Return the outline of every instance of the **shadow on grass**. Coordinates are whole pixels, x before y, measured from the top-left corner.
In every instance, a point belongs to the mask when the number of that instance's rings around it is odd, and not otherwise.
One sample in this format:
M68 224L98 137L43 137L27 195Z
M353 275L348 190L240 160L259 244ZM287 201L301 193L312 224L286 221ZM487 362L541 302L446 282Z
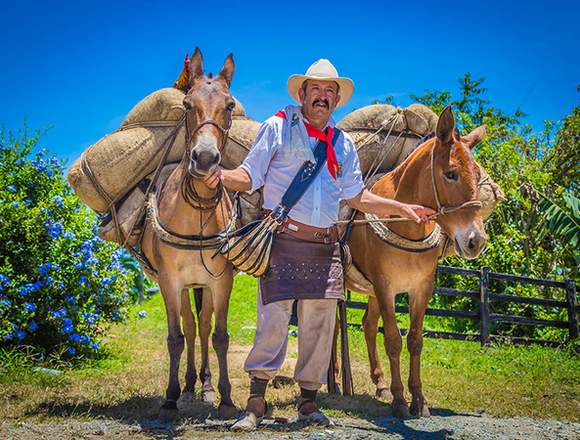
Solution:
M37 416L41 415L50 417L104 419L114 420L132 427L139 426L142 433L150 434L154 437L171 438L182 433L188 425L204 425L208 417L212 419L217 417L217 408L198 399L178 404L180 409L178 419L173 422L159 420L159 410L164 401L163 397L145 396L134 396L126 400L108 405L99 405L86 402L74 403L64 399L44 402L26 413L26 416Z

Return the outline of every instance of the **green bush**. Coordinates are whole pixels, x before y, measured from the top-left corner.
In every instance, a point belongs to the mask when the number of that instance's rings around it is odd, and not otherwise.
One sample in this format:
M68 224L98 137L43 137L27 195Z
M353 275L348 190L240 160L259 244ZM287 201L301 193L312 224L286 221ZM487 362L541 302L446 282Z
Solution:
M106 323L125 320L126 306L132 301L128 292L133 275L125 270L121 263L121 253L117 246L104 242L97 235L97 216L81 203L71 190L64 176L62 163L55 157L49 157L47 150L38 150L39 132L31 136L26 129L16 135L1 129L0 134L0 348L30 346L43 355L59 354L71 357L93 353L99 350L99 339Z

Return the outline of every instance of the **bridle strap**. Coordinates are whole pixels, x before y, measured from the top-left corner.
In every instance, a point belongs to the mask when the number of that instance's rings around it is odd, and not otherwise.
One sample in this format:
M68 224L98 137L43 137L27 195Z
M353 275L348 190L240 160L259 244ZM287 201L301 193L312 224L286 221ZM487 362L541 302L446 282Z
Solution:
M439 197L436 184L435 178L434 157L434 153L436 142L434 142L430 152L431 166L431 179L434 196L437 207L437 215L445 215L450 214L459 210L467 208L481 208L483 205L481 201L477 200L473 200L467 201L457 206L451 207L442 206Z

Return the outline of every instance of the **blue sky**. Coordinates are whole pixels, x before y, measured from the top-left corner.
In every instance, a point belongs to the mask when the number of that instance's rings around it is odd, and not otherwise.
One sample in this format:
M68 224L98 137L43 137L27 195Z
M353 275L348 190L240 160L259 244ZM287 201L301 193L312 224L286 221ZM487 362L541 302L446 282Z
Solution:
M558 119L569 113L580 98L575 85L580 83L580 39L577 28L580 15L580 2L565 1L405 2L325 2L325 6L296 2L241 2L237 5L224 2L130 2L86 1L38 2L3 2L0 23L0 124L13 131L22 127L24 119L31 128L52 127L44 138L43 146L71 162L91 143L117 128L126 113L144 96L162 87L169 87L180 72L184 55L198 45L203 52L206 71L218 72L227 54L233 51L237 66L231 89L244 105L249 116L261 121L291 101L286 91L286 80L292 73L303 73L312 62L321 57L330 58L342 75L351 77L356 83L354 98L336 114L337 119L353 109L392 94L403 105L410 103L409 94L441 89L457 91L457 78L469 71L476 77L485 77L489 100L507 112L520 108L529 114L527 121L539 130L544 119Z

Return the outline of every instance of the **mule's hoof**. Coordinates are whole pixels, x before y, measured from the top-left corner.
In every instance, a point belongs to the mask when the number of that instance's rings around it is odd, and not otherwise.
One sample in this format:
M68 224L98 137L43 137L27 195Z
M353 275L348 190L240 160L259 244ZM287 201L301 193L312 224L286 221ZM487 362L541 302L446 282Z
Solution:
M214 390L203 390L202 393L202 400L207 403L213 404L216 400L216 394Z
M230 419L236 418L238 416L239 412L237 408L235 406L231 405L220 404L218 407L218 417L225 420Z
M410 413L414 416L423 417L430 417L430 411L426 403L417 403L413 402L411 405L410 409Z
M406 402L393 402L392 405L393 416L398 417L396 418L402 419L409 418L410 414L409 409Z
M392 395L388 388L381 388L376 390L376 397L385 400L391 400L393 396Z
M159 413L159 419L164 422L172 422L176 420L179 416L177 405L175 401L166 401L161 407Z

